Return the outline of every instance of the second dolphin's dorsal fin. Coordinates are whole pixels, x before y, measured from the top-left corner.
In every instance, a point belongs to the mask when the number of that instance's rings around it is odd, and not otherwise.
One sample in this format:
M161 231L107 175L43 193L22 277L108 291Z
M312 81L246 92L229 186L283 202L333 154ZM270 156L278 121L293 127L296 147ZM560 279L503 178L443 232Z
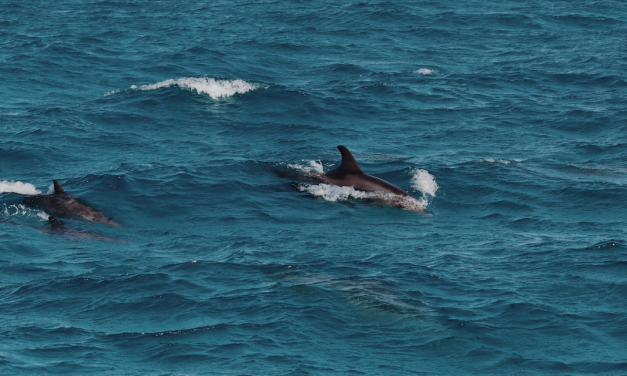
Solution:
M341 166L336 170L346 173L354 173L361 172L361 170L353 156L349 150L343 145L340 145L336 147L341 152L342 158Z
M65 192L58 182L55 180L53 180L54 188L54 194L60 194L65 193Z
M48 219L51 227L64 227L63 222L59 221L58 219L53 216L49 216Z

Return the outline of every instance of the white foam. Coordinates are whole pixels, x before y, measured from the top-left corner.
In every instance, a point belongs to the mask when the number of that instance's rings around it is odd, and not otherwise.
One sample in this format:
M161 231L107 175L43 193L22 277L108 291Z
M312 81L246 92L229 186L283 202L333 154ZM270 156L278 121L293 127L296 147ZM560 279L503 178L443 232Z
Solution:
M0 183L0 193L9 193L7 192L29 195L41 194L41 192L36 189L35 186L29 183L24 183L19 181L15 182L2 180Z
M12 205L6 206L8 205L4 204L2 209L0 209L0 215L9 216L7 217L21 216L33 218L38 218L38 219L48 221L48 215L41 210L30 208L22 204Z
M399 207L406 210L420 212L424 213L428 203L426 199L416 199L410 196L401 196L386 192L380 191L362 191L356 190L352 187L344 187L322 183L315 185L302 184L298 186L300 190L332 202L349 200L350 198L365 199L372 199L384 201L386 204Z
M104 94L104 98L105 97L115 94L119 93L122 90L115 90L108 92Z
M307 164L303 165L297 164L288 164L288 167L291 168L295 169L299 171L307 174L316 173L322 174L324 171L322 163L320 161L316 161L312 160L313 161L309 161L308 166Z
M424 198L428 195L435 198L435 194L439 187L435 180L434 176L427 171L422 169L417 169L412 172L412 187L422 193Z
M434 70L429 69L425 68L421 68L413 72L416 73L424 75L430 75L436 73L436 71Z
M249 83L240 79L232 80L216 80L212 78L201 77L197 78L191 77L187 78L170 79L153 84L139 86L138 90L156 90L164 87L177 86L191 90L201 94L208 94L213 100L232 96L236 94L243 94L249 91L257 89L259 85ZM130 89L135 89L138 87L134 85Z
M502 159L496 159L496 160L492 158L485 158L478 161L481 162L495 163L495 162L507 165L511 163L511 161Z

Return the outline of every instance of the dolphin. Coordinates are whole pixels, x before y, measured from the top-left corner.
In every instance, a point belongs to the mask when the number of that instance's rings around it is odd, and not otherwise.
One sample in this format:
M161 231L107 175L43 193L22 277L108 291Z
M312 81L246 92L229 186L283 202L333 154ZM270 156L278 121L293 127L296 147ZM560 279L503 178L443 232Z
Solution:
M91 222L106 224L117 227L122 227L121 225L109 218L102 213L85 204L78 201L72 196L66 193L57 181L53 179L54 191L52 194L44 194L31 196L21 201L28 206L38 208L49 214L58 216L64 218L76 218Z
M342 156L341 165L336 169L326 173L299 173L291 171L276 171L280 177L288 178L346 187L351 187L357 190L370 192L374 193L371 198L375 200L380 200L384 203L399 207L408 210L430 215L425 209L424 203L416 199L404 190L392 184L381 179L367 174L362 171L352 154L344 145L337 146Z
M341 186L352 187L359 190L368 191L382 191L401 196L407 196L411 197L409 193L398 187L390 183L376 177L367 174L362 171L350 151L344 145L339 145L338 148L342 156L341 166L336 169L326 173L319 174L313 178L323 183Z

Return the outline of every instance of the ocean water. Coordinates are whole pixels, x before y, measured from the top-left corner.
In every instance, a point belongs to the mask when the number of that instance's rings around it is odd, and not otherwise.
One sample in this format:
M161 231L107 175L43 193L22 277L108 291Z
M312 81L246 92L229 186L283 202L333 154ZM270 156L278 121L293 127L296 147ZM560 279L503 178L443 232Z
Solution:
M308 375L627 374L627 38L627 4L621 1L339 1L43 1L25 2L5 0L0 9L0 374ZM414 206L401 207L351 188L304 183L276 172L322 172L339 166L338 144L348 146L364 171L411 192ZM121 228L63 218L67 231L50 231L44 211L24 205L25 196L51 192L54 178L66 191L122 224Z

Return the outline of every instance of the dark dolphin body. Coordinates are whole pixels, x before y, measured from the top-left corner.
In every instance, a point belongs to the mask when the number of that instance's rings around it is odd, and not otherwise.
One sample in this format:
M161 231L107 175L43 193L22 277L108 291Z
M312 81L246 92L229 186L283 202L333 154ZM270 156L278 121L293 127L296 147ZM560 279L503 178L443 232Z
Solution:
M383 180L367 174L362 171L351 153L345 146L339 145L338 148L342 156L342 161L340 167L327 173L319 174L318 178L320 182L340 186L352 187L359 190L372 191L382 191L392 193L401 196L410 196L407 192Z
M345 146L339 145L338 148L342 155L342 161L340 167L327 173L313 173L301 174L288 171L277 171L280 177L293 178L320 183L329 184L340 186L352 187L358 190L367 191L379 191L386 192L405 197L412 197L407 192L394 185L376 177L366 174L361 170L353 156Z
M66 193L57 181L53 179L54 187L54 193L30 196L22 201L25 205L32 207L38 208L49 214L64 218L75 218L87 221L111 225L118 227L123 227L119 224L106 216L100 212L78 201L72 196Z

